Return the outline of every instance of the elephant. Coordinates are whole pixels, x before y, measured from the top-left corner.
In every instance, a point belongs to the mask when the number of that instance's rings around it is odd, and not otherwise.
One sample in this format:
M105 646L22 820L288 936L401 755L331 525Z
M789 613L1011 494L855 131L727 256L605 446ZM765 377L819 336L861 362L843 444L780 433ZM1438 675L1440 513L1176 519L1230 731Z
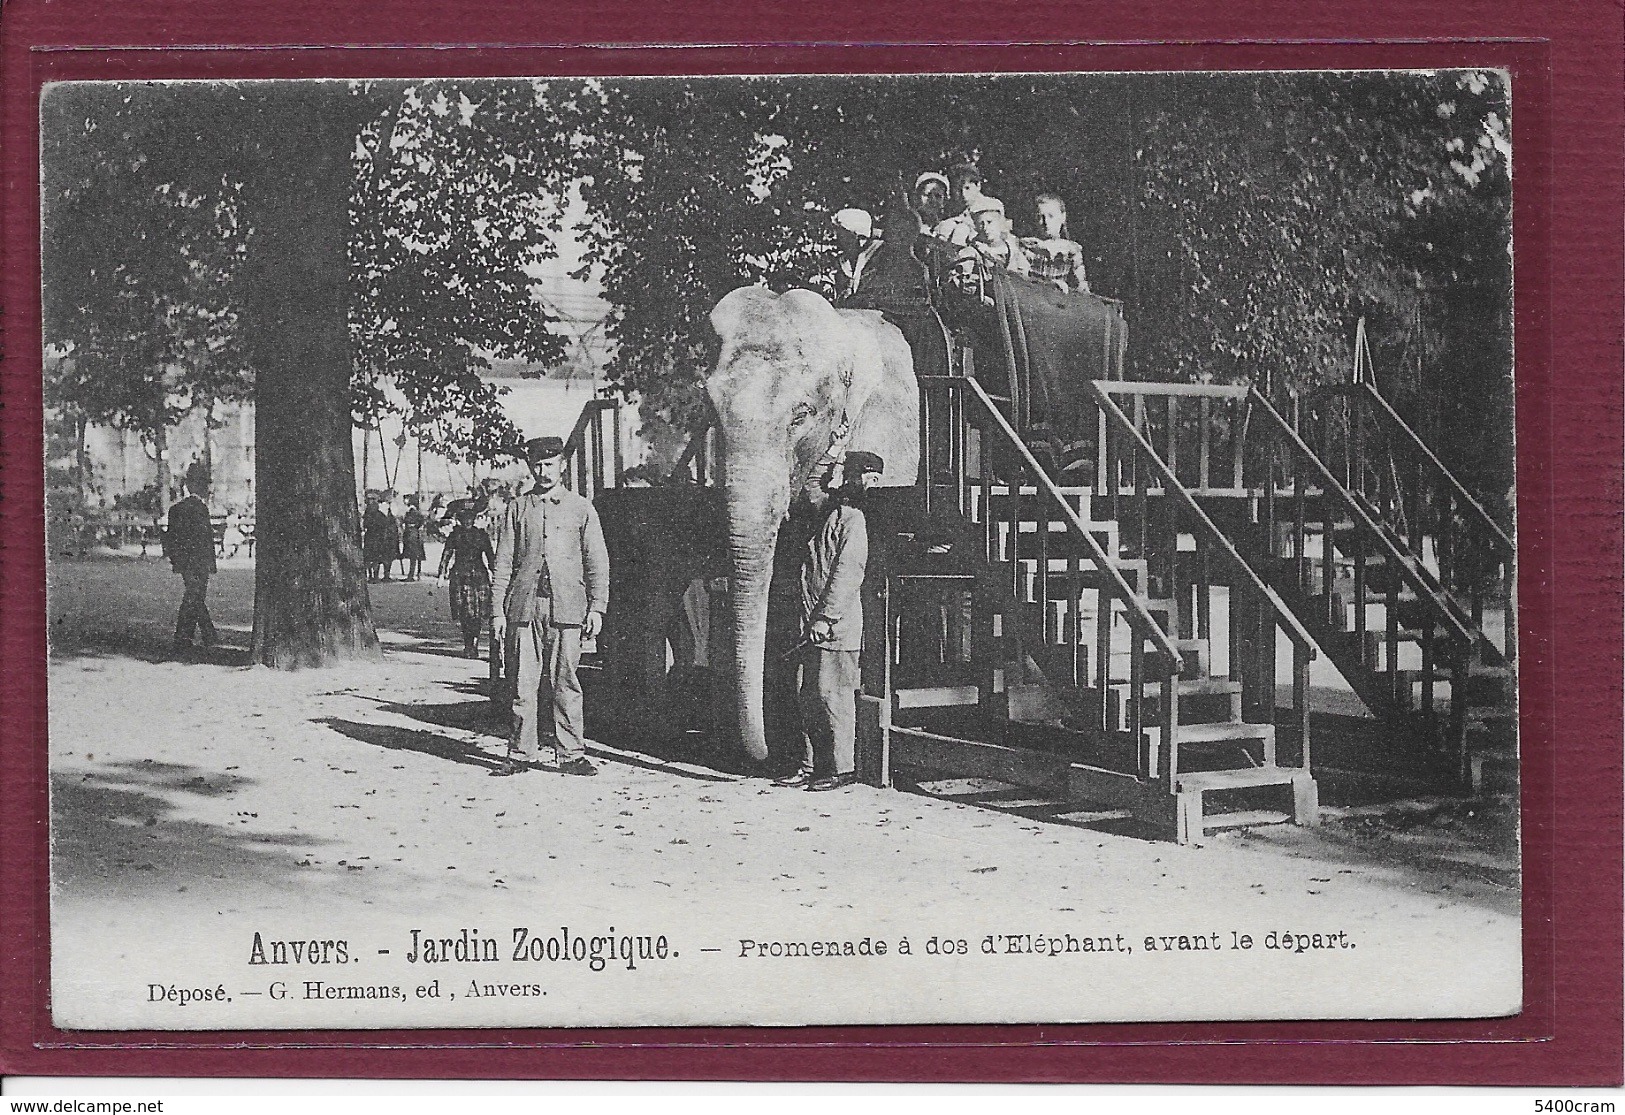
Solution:
M880 454L886 465L880 486L915 486L920 451L919 392L909 347L902 333L874 310L836 309L818 293L799 288L778 294L764 287L744 287L725 295L712 311L709 321L722 343L716 364L704 385L715 411L720 438L731 587L732 669L739 745L758 764L768 756L763 707L763 681L769 592L776 541L794 495L816 478L819 463L831 455L862 449Z

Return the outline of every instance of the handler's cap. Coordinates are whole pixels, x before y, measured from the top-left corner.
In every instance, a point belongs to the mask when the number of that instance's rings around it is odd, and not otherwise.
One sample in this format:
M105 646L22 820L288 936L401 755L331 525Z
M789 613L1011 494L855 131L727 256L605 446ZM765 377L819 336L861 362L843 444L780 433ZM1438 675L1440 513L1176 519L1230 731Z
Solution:
M863 239L874 238L874 223L871 214L866 210L855 208L845 208L836 212L832 218L833 224Z
M844 460L844 473L849 476L857 476L868 473L882 474L884 470L884 461L878 454L866 451L851 451L846 454Z
M539 437L528 440L525 445L525 458L527 462L536 462L556 458L562 456L565 448L563 438L551 437Z
M970 203L967 207L967 212L974 216L983 212L996 212L1001 216L1005 215L1006 210L1002 201L994 196L983 195Z
M950 188L949 180L945 175L936 171L928 170L919 174L914 184L915 189L919 190L925 183L934 181L940 184L945 191Z

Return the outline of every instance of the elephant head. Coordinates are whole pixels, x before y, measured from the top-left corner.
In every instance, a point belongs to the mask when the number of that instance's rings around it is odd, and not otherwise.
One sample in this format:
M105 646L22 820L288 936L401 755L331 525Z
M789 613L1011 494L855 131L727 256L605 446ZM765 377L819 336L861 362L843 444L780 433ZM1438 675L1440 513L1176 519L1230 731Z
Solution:
M794 494L809 482L822 459L833 449L871 449L888 462L882 484L914 484L918 466L918 402L909 349L900 332L874 312L837 310L818 294L797 288L781 295L753 286L732 291L712 311L711 322L722 343L717 364L704 385L716 411L722 451L732 591L732 662L740 743L755 761L767 758L762 694L768 601L775 541Z

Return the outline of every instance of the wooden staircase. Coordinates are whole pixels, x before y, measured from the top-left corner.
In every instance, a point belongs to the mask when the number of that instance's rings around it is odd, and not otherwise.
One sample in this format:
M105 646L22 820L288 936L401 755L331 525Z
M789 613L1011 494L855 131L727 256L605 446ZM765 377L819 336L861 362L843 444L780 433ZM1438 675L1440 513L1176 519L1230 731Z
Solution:
M919 518L871 515L871 537L885 554L871 644L888 650L866 661L861 772L883 785L903 766L939 777L993 778L1089 806L1116 810L1184 843L1221 828L1277 822L1317 823L1317 792L1309 767L1307 680L1313 642L1194 501L1149 497L1156 456L1132 449L1110 464L1127 478L1130 500L1106 499L1096 487L1059 487L1048 477L979 382L961 377L922 377L922 482ZM1274 720L1273 670L1254 661L1257 641L1246 633L1266 620L1291 631L1297 647L1294 687L1300 699L1283 749ZM1197 537L1210 575L1197 581L1179 549L1181 538Z
M1340 440L1347 457L1328 461L1254 388L1096 382L1095 390L1109 428L1140 439L1167 437L1171 456L1178 440L1199 445L1204 454L1215 440L1234 445L1233 492L1204 487L1200 496L1253 569L1275 591L1372 714L1382 720L1397 751L1381 758L1392 769L1458 790L1476 791L1516 778L1515 650L1509 601L1490 601L1485 586L1512 584L1512 543L1390 409L1385 414L1408 435L1407 475L1436 479L1447 494L1427 500L1407 492L1379 494L1369 464L1376 444L1365 433ZM1193 400L1201 401L1201 436L1193 439L1179 411ZM1181 476L1169 470L1169 483L1183 487L1196 478L1194 465ZM1361 385L1358 402L1385 405L1373 389ZM1503 619L1498 633L1485 620Z

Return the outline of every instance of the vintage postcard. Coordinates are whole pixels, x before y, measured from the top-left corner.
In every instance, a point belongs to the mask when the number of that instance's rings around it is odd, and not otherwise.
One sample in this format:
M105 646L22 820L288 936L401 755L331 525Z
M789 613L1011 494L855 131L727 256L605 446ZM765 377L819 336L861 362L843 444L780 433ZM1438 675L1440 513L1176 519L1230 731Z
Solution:
M1437 70L53 83L41 95L42 290L48 554L51 1022L70 1031L1506 1018L1523 1009L1518 787L1512 207L1516 89L1504 71Z

